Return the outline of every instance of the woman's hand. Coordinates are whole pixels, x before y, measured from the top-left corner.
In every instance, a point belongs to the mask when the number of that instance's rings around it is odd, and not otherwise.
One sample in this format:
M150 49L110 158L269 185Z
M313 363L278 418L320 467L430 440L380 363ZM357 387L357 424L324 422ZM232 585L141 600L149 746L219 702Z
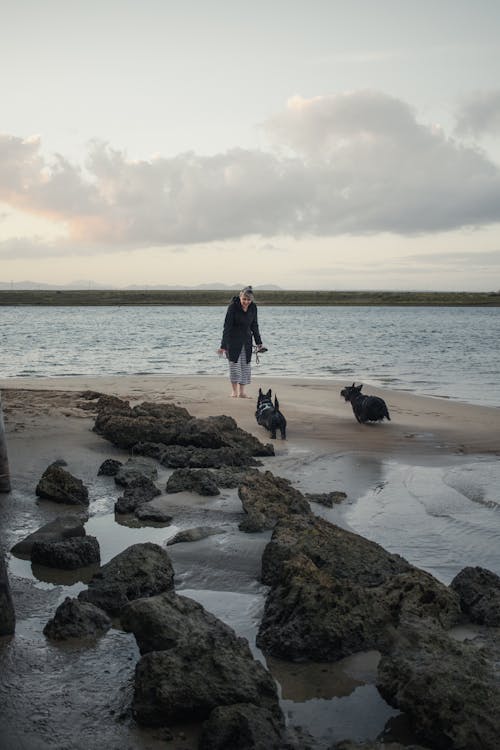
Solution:
M227 352L227 350L222 348L219 348L217 351L218 355L221 356L225 356Z

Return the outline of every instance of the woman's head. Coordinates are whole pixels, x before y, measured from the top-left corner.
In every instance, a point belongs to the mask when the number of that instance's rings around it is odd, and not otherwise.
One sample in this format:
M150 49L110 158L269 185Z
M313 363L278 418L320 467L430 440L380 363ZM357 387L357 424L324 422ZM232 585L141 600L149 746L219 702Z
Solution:
M254 295L253 290L251 286L245 286L240 292L239 296L242 307L246 311L251 303L252 303L254 299Z

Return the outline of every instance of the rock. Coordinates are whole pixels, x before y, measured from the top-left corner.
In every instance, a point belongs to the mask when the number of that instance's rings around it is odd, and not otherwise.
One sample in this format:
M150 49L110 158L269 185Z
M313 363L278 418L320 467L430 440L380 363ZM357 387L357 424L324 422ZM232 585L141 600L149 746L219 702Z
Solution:
M184 491L189 492L194 492L203 496L213 496L221 494L210 472L205 469L175 469L167 481L166 492L170 494Z
M71 504L76 505L89 505L88 491L81 480L76 478L60 466L51 464L44 472L36 488L36 495L41 498L50 500L54 502Z
M173 589L174 583L174 573L169 556L164 548L152 543L134 544L116 556L102 567L92 579L87 590L80 592L78 598L82 601L91 602L113 616L117 616L124 605L137 598L152 596Z
M159 508L155 508L148 503L145 503L135 508L134 515L140 520L145 522L149 521L152 522L168 524L172 521L173 517Z
M492 627L500 627L500 577L489 570L479 567L466 567L454 578L450 585L452 589L456 591L459 596L462 609L473 622Z
M218 468L224 466L235 466L239 467L256 466L260 463L249 454L242 449L227 446L219 448L201 448L192 446L172 445L163 445L156 443L139 443L133 447L134 453L150 456L157 459L163 465L170 468Z
M88 518L87 514L83 515L68 514L59 516L52 521L46 524L13 546L11 550L13 554L20 555L30 555L34 542L51 541L58 541L69 538L76 537L83 537L86 533L84 526L85 522Z
M398 742L391 742L377 741L357 743L350 741L343 741L334 745L330 750L427 750L429 749L419 745L412 744L410 745L403 745Z
M283 726L271 712L266 709L250 704L236 704L229 706L222 706L214 709L209 718L203 725L200 741L198 746L199 750L263 750L283 750L282 737Z
M43 632L49 638L55 640L66 640L72 638L95 638L105 633L112 625L111 620L103 610L89 603L66 597L63 603L58 607L54 616L45 626Z
M234 631L192 600L170 592L158 596L133 602L122 611L121 620L123 628L134 633L142 656L136 668L133 706L134 714L140 723L154 726L173 722L206 719L216 707L244 703L251 703L269 711L280 721L282 720L275 682L262 664L254 659L246 640L237 636Z
M111 476L115 476L122 465L123 465L121 461L114 459L106 459L100 466L98 471L98 475Z
M97 538L93 536L80 536L58 541L37 541L33 544L31 552L31 559L33 563L61 569L71 570L83 567L100 562L100 550Z
M284 519L277 524L271 540L264 552L262 564L262 582L271 586L257 638L257 645L266 653L283 659L298 660L332 661L356 652L371 649L386 650L390 645L389 633L403 617L414 616L447 629L460 620L460 612L457 595L426 572L416 569L399 556L390 554L380 546L317 517L296 515Z
M148 458L133 457L127 460L127 463L121 465L115 475L115 483L126 488L127 487L136 486L136 483L144 479L149 479L151 482L158 478L158 472L155 464Z
M390 654L383 656L379 664L377 686L381 694L388 703L406 713L422 741L433 747L454 750L497 750L500 733L500 676L494 673L484 651L466 642L460 643L442 631L429 625L423 628L422 623L407 622L400 629Z
M215 527L194 527L196 528L187 529L179 532L171 539L167 541L167 546L169 546L177 543L192 542L200 540L212 535L224 533L224 529Z
M211 471L212 475L216 483L219 488L234 488L238 487L243 483L247 473L248 472L254 473L258 471L257 469L249 468L244 468L229 466L225 466Z
M125 489L123 496L119 497L115 504L114 508L115 512L120 514L133 513L140 506L150 501L155 497L161 494L161 492L151 479L141 475L136 477L135 479L131 479L131 483Z
M334 491L326 493L306 493L305 496L308 502L314 502L332 508L335 504L339 504L344 501L347 497L346 493L339 491Z
M7 569L3 555L0 555L0 636L9 635L15 633L15 624L16 620L14 607L11 595Z
M291 485L290 481L284 478L274 476L270 471L263 472L252 472L247 474L239 487L238 493L247 517L239 526L240 530L249 532L260 531L273 528L278 520L287 516L296 514L308 516L312 515L310 507L303 495Z

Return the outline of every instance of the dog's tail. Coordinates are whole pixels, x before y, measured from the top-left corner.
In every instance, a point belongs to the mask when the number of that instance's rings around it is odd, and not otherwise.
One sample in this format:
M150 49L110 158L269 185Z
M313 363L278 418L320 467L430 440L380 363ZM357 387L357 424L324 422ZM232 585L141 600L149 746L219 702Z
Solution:
M279 403L276 395L275 393L274 406L275 410L278 411L279 409Z

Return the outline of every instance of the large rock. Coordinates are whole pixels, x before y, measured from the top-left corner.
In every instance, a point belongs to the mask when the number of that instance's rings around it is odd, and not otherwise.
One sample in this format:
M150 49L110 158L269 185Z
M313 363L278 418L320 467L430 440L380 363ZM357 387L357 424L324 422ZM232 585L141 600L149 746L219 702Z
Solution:
M332 661L359 651L371 649L386 650L390 646L389 634L402 618L410 616L435 623L440 627L449 628L460 619L460 610L457 595L426 572L418 570L397 555L392 555L378 545L315 516L290 516L279 522L264 552L262 564L262 581L270 587L256 643L264 652L280 658L298 660Z
M233 466L237 467L256 466L260 463L247 452L241 448L227 446L219 448L201 448L192 446L176 445L164 445L157 443L139 443L134 446L134 453L155 458L163 465L170 468L219 468L223 466Z
M167 481L166 492L170 494L184 491L197 493L203 496L214 496L220 494L219 490L210 471L206 469L175 469Z
M51 464L44 472L36 488L36 495L41 498L50 500L54 502L76 505L89 505L88 491L82 481L74 476L57 464Z
M242 703L250 703L268 710L280 721L282 721L275 682L262 664L254 659L246 640L237 636L234 631L193 600L170 593L133 602L122 611L121 620L123 628L134 633L142 656L136 668L133 709L138 722L148 725L161 725L184 720L207 719L214 708Z
M198 746L199 750L283 750L283 742L282 737L283 727L281 722L267 709L250 704L237 704L229 706L222 706L213 710L208 720L203 724L201 738Z
M131 601L138 598L152 596L173 589L174 583L174 573L169 556L164 548L149 542L133 545L116 556L101 568L99 572L92 579L88 588L80 593L77 597L82 601L91 602L113 616L117 616L123 607Z
M128 459L125 463L120 466L114 476L116 484L126 488L127 487L135 486L137 482L147 479L154 483L158 476L158 471L154 462L148 458L135 457Z
M429 625L424 628L421 623L408 622L400 629L390 654L383 656L379 664L377 687L387 703L404 712L411 719L415 733L433 748L445 748L449 750L497 750L500 733L500 675L494 671L485 651L467 642L460 643L442 631Z
M292 515L313 516L309 504L301 492L294 488L288 479L274 476L269 470L263 473L257 472L249 472L244 478L239 488L238 493L247 516L241 523L239 527L242 531L251 532L260 531L273 528L279 519Z
M104 611L90 603L66 597L62 604L58 607L54 616L45 626L43 632L49 638L55 640L65 640L73 638L95 638L105 633L112 626L112 621Z
M201 526L183 530L177 533L174 537L167 541L167 546L173 545L178 543L193 542L198 541L213 535L224 533L224 529L219 527L211 527Z
M56 541L38 541L34 543L31 552L31 559L33 563L61 569L72 570L101 562L100 561L100 550L98 541L96 537L87 535Z
M350 741L342 741L334 745L331 750L429 750L421 745L410 744L412 745L403 745L398 742L370 741L358 743L348 740Z
M0 553L0 636L9 635L15 633L15 612L10 590L10 587L7 572L7 567L3 555Z
M500 627L500 577L491 571L480 567L466 567L454 578L450 585L459 595L462 609L469 617L472 622L494 627Z
M85 521L88 520L87 514L83 515L68 514L59 516L32 533L12 547L12 553L18 555L30 555L34 542L45 542L58 541L69 538L85 536L86 532L84 526Z
M125 488L123 496L119 497L114 506L115 512L121 514L133 513L140 506L150 501L155 497L161 494L161 492L151 479L142 475L139 475L134 478L130 478L128 486Z

